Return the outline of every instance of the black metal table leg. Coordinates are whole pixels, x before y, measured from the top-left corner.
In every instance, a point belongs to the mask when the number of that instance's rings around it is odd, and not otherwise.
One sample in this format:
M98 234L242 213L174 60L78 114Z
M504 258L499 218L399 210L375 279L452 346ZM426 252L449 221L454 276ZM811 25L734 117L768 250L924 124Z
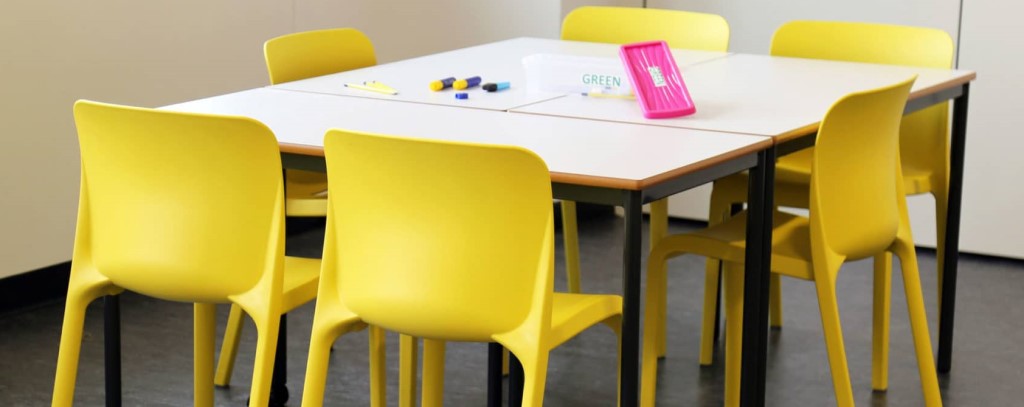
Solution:
M774 174L776 151L774 147L758 153L758 165L750 170L749 176L747 234L745 265L742 349L742 362L740 404L744 406L763 406L765 402L765 393L769 295Z
M502 407L502 369L503 349L502 345L495 343L488 343L488 362L487 385L487 407Z
M941 302L939 328L939 342L937 362L938 373L948 373L951 369L952 342L953 332L959 247L960 214L963 185L963 175L969 88L969 84L963 84L962 95L954 99L951 139L948 198L944 244L944 256L942 270Z
M120 313L120 299L119 295L104 296L104 354L105 376L105 398L107 407L120 407L122 403L121 358Z
M284 406L289 398L289 392L286 384L287 380L287 314L282 314L280 318L279 332L275 355L274 368L272 373L271 388L269 399L269 406L272 407ZM282 168L282 178L286 194L287 192L287 169Z
M271 385L271 390L269 398L269 405L272 407L283 407L289 398L289 392L286 384L287 380L287 314L282 314L280 320L279 334L276 349L274 366Z
M640 191L627 191L625 195L623 206L625 214L625 224L623 294L622 341L620 368L621 372L620 407L634 407L638 405L639 396L640 320L640 302L641 292L640 288L641 274L642 238L641 228L642 224L642 198Z
M522 405L524 385L524 374L523 367L520 361L515 355L510 353L509 360L509 382L508 407L519 407ZM499 360L499 367L500 365L500 358Z

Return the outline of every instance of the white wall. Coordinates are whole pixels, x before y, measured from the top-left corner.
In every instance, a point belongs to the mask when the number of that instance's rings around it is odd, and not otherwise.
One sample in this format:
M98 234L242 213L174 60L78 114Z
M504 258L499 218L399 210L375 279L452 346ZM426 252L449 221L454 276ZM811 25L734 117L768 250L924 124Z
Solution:
M267 81L262 55L262 42L274 36L307 29L346 26L362 29L373 39L382 62L518 36L557 37L562 5L544 0L508 2L341 0L181 0L169 1L99 0L91 1L35 0L0 2L0 82L0 230L0 278L67 261L71 256L79 183L78 147L71 112L73 101L82 98L151 107L265 85Z
M978 71L978 79L971 85L966 150L963 201L963 220L961 224L961 248L966 251L1024 258L1024 214L1020 211L1024 199L1024 182L1021 178L1024 173L1024 140L1021 136L1024 128L1024 117L1021 113L1020 95L1024 92L1024 52L1024 27L1020 23L1020 17L1024 12L1024 3L993 0L964 0L959 66Z
M373 40L380 61L385 62L522 36L557 38L560 25L560 3L551 1L539 0L521 0L513 2L448 0L413 1L375 0L297 0L295 4L296 29L301 30L345 26L359 27Z

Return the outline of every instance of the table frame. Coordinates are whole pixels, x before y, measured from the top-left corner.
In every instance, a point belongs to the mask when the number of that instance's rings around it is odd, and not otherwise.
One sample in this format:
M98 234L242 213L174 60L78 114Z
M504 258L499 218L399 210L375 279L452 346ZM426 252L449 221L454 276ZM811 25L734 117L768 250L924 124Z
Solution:
M939 327L939 342L937 362L937 369L940 374L949 373L952 366L953 331L959 254L959 241L965 148L970 84L966 83L959 87L937 93L924 100L920 101L921 105L908 103L908 110L912 107L918 109L925 107L924 103L934 104L946 99L953 99L953 113L950 144L948 206L947 210L945 238L943 243L944 257L942 266L943 274L940 297L941 301Z

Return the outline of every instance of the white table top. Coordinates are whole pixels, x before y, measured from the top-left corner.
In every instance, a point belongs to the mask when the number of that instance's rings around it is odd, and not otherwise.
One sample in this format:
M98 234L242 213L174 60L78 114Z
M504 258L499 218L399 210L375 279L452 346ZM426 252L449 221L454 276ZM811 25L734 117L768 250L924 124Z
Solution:
M635 100L595 99L574 95L512 109L517 112L618 122L772 136L785 136L800 132L810 133L833 103L848 93L871 89L904 80L915 74L919 75L912 90L911 99L971 81L975 75L973 71L932 69L916 67L856 63L743 54L732 54L682 69L682 74L698 111L690 116L665 119L645 119Z
M526 75L522 62L524 57L535 54L554 54L595 57L618 58L619 45L532 38L519 38L456 50L309 79L271 86L278 89L423 103L495 110L505 110L563 96L565 93L527 92ZM463 91L469 93L469 100L456 100L453 89L436 92L430 90L428 85L432 81L448 77L461 78L481 75L484 83L509 81L512 87L503 91L488 93L477 87ZM672 50L678 64L681 68L726 56L728 53L690 50ZM365 81L378 81L398 90L399 95L388 95L343 87L345 83L361 83Z
M261 121L274 131L284 151L322 155L322 140L327 130L333 128L425 138L520 146L533 151L545 160L556 182L637 190L736 156L764 149L772 144L769 138L745 135L520 114L478 109L467 109L416 103L397 103L369 98L358 98L261 88L167 106L163 109L190 112L247 116Z

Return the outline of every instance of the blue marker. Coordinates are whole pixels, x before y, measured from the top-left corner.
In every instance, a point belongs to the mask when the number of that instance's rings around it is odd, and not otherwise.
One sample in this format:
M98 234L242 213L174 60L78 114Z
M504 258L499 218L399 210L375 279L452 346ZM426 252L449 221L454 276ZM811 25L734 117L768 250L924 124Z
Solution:
M482 85L483 89L488 92L494 92L510 88L510 82L500 82L498 83L489 83Z

